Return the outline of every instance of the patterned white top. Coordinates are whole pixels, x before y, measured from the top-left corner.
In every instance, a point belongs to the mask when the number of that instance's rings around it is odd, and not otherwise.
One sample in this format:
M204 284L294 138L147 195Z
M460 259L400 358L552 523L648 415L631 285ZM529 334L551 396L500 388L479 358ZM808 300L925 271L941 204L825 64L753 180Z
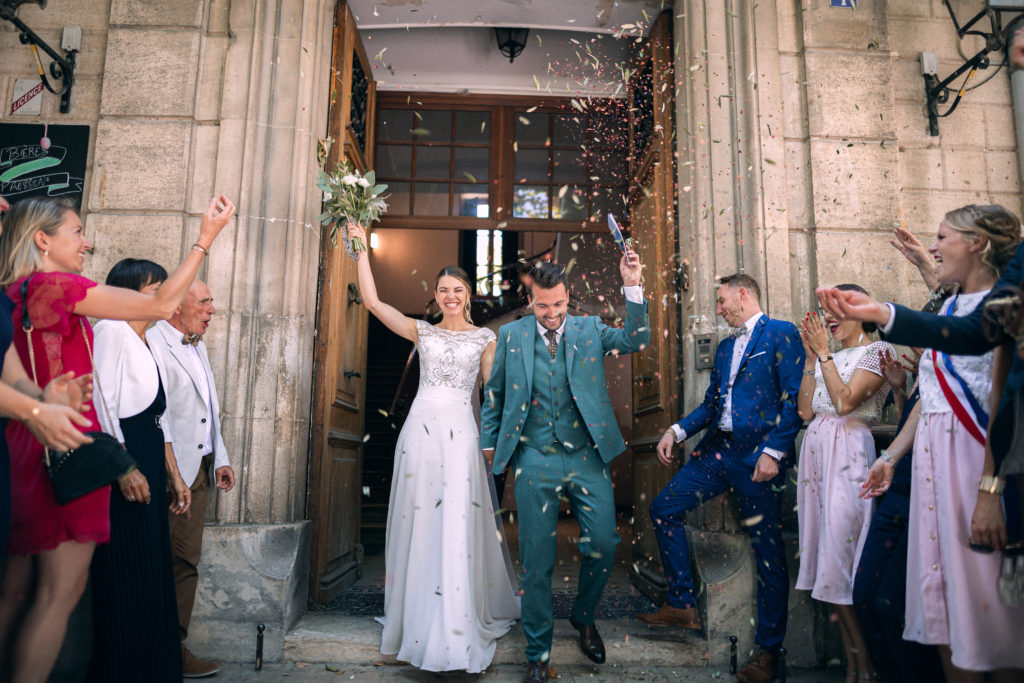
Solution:
M958 375L964 380L979 403L987 409L991 383L991 376L994 359L994 350L979 356L951 356L952 364ZM926 349L919 363L919 385L922 414L933 414L949 412L952 410L937 380L931 349ZM955 302L954 316L961 317L970 314L988 294L989 290L967 294L960 294L948 300L943 306L941 314L946 314L951 304ZM939 354L939 362L942 362L942 354Z
M496 340L495 334L487 328L481 328L465 331L451 331L432 325L425 321L417 320L418 338L417 346L420 357L420 387L431 386L446 387L463 391L468 395L474 391L479 373L481 355L488 344Z
M858 346L840 350L832 354L834 364L844 383L848 383L857 369L864 369L882 377L880 366L879 354L886 351L894 354L894 348L887 342L877 341L865 346ZM888 382L883 382L880 388L848 416L869 424L877 423L880 419L885 400L891 388ZM815 370L815 389L812 400L812 409L816 415L838 416L837 410L826 387L819 361Z

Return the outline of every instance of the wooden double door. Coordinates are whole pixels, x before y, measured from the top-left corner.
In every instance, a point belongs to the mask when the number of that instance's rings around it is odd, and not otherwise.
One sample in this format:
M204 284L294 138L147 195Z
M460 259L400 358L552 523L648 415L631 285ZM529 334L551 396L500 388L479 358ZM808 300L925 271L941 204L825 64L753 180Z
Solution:
M686 284L677 258L676 231L672 56L669 13L664 13L653 25L640 66L629 83L632 188L629 195L631 233L646 269L645 291L650 304L651 345L633 358L633 496L634 513L632 581L644 592L656 599L665 586L647 506L675 473L659 464L654 447L667 425L679 418L682 367L679 361L679 303ZM362 549L359 541L365 408L367 313L358 289L354 263L324 235L321 248L307 495L307 511L313 525L309 599L315 604L326 604L361 575ZM345 2L339 2L336 17L329 135L335 139L328 164L344 158L362 171L373 167L373 127L376 93L365 53L352 15Z
M362 547L359 541L362 465L362 447L364 442L367 313L358 288L355 264L346 254L341 244L334 246L326 229L321 240L312 409L307 490L307 513L312 522L310 601L314 604L327 604L362 573ZM355 22L346 2L339 2L336 11L329 133L334 140L327 161L329 167L344 159L362 172L372 167L375 86Z

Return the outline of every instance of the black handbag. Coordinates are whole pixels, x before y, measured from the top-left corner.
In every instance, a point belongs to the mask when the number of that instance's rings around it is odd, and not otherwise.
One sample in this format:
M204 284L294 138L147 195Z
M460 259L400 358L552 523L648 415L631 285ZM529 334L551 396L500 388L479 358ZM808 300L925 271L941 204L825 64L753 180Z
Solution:
M62 452L51 452L48 448L44 452L44 460L58 503L64 505L84 495L109 484L136 468L135 461L115 437L101 431L92 431L85 434L94 440L75 449ZM33 381L38 384L31 334L33 330L28 311L27 299L29 278L26 278L21 287L23 329L28 339L28 345ZM94 381L109 423L113 423L100 386L98 377L94 375ZM89 353L90 361L95 369L91 347L83 323L79 318L79 325Z

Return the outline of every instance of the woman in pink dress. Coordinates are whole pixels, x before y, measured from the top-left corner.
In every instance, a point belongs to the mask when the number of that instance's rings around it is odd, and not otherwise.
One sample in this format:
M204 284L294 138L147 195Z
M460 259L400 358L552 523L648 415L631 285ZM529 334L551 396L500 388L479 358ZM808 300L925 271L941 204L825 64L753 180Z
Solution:
M235 208L225 196L212 200L201 222L199 239L175 272L154 295L98 284L81 276L85 254L92 246L84 236L82 222L70 204L43 198L26 199L15 204L7 215L0 239L0 283L14 303L14 342L23 365L41 386L69 370L78 375L92 372L90 349L93 334L86 317L126 320L157 320L169 317L187 292L210 246L233 214ZM43 447L21 422L10 422L6 432L11 454L12 525L0 602L0 641L13 657L13 682L46 681L60 650L70 614L84 590L95 545L109 540L109 485L59 506L43 462ZM146 480L137 470L128 474L125 484L140 499L149 494ZM101 400L102 387L95 387L93 403L84 414L93 424L82 431L101 429L94 405ZM31 601L17 634L10 632L15 617L23 611L26 599ZM26 305L32 326L30 334L23 329L22 315ZM36 576L34 595L28 593L34 571Z
M810 422L802 442L798 464L797 492L800 546L800 569L795 588L812 591L812 598L831 604L836 615L847 658L847 680L877 677L852 600L854 575L870 522L873 503L859 498L861 486L876 455L870 427L879 421L884 402L890 390L881 370L880 359L893 353L892 345L871 340L867 334L876 330L874 324L855 321L839 322L828 316L823 321L813 312L801 322L801 336L807 355L798 401L799 416ZM842 347L834 353L829 352L828 334ZM838 285L839 290L865 291L857 285Z
M947 681L985 681L985 672L993 672L995 681L1021 680L1024 663L1024 607L1008 608L999 601L996 582L1001 570L1001 553L982 554L971 550L968 543L985 457L985 438L994 352L979 356L951 356L928 349L920 359L918 416L912 414L903 430L915 428L909 525L905 639L939 646ZM1022 237L1020 219L1001 206L968 206L947 213L929 250L937 262L936 274L940 283L958 285L960 290L943 305L941 315L966 316L981 302L1004 270ZM874 465L865 485L885 491L891 481L894 464L905 449L891 449L891 463L880 462Z

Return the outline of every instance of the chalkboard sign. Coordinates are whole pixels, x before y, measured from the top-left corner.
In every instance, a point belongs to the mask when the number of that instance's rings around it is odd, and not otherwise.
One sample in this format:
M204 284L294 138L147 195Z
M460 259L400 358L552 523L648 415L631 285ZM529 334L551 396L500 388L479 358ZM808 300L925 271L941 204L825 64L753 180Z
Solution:
M31 196L67 197L81 205L88 150L89 125L49 125L46 135L50 138L50 146L44 150L40 144L44 134L44 126L40 124L12 124L2 123L0 127L0 194L12 202Z

